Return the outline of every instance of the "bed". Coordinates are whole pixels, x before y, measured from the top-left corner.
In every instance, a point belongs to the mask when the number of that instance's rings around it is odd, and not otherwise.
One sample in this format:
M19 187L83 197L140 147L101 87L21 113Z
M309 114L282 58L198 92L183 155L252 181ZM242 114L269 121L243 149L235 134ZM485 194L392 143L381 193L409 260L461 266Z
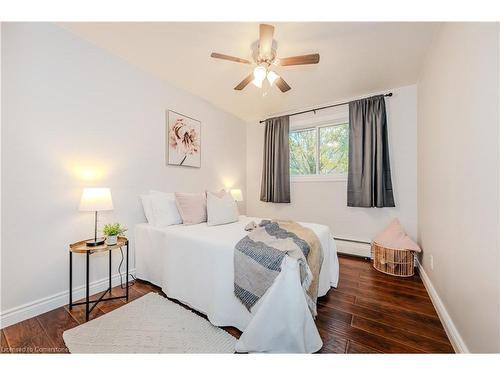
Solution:
M259 218L240 216L239 221L234 223L216 226L209 226L205 223L193 225L174 225L162 228L155 227L149 224L138 224L135 228L135 240L136 274L138 278L148 281L159 286L168 297L175 299L206 315L211 323L217 326L234 326L243 332L236 345L236 352L277 352L312 353L322 348L322 342L306 302L300 282L299 270L297 261L286 256L280 273L266 293L249 312L234 295L233 258L235 244L248 233L243 229L250 221L261 222ZM324 254L324 259L320 273L318 297L325 295L331 287L337 287L339 269L335 243L328 227L320 224L300 223L315 232L321 242Z

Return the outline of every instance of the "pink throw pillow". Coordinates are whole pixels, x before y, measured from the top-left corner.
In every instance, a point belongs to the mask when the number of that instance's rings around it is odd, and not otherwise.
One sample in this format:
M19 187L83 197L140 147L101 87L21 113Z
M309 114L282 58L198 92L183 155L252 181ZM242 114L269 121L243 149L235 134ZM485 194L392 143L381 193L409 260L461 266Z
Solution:
M384 247L396 249L404 249L411 250L419 252L421 251L420 247L407 235L398 219L393 219L387 228L376 236L373 241L380 245Z
M176 204L184 224L196 224L208 221L207 220L207 212L206 193L180 193L176 192L175 195Z

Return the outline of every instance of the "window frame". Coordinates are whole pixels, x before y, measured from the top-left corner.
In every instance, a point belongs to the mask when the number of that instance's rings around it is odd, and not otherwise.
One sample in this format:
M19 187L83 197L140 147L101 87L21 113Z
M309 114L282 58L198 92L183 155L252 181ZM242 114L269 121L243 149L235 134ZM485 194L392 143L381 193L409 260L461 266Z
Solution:
M316 134L316 145L315 149L316 155L316 173L308 175L294 175L290 174L290 182L324 182L347 181L347 173L338 173L338 172L326 174L319 173L320 161L319 154L320 156L320 130L321 128L345 125L349 126L349 120L347 115L326 120L302 123L296 126L291 127L290 133L311 130L315 130Z

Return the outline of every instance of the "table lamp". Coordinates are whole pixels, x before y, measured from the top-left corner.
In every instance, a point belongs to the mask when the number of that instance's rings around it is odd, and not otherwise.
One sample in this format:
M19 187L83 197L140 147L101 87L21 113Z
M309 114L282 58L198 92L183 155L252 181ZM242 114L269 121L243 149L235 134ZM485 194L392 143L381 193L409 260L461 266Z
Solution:
M95 220L94 239L86 241L86 245L90 247L101 245L104 243L105 239L103 238L97 238L97 219L98 211L104 211L113 209L113 205L110 190L109 188L84 188L81 198L79 209L81 211L95 211Z
M239 202L243 201L243 197L242 192L240 189L232 189L231 188L230 193L235 201L238 202Z

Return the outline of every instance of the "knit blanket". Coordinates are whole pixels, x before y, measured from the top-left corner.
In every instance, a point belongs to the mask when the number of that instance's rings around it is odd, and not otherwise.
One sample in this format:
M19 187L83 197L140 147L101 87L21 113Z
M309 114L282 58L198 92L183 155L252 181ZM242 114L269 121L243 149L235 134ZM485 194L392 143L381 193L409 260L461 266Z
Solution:
M320 241L312 230L292 221L276 221L262 220L260 224L236 244L234 255L234 292L236 296L249 311L267 291L281 271L281 266L285 255L296 259L299 264L301 284L310 310L313 317L317 316L316 304L319 282L319 275L323 259L323 254Z

